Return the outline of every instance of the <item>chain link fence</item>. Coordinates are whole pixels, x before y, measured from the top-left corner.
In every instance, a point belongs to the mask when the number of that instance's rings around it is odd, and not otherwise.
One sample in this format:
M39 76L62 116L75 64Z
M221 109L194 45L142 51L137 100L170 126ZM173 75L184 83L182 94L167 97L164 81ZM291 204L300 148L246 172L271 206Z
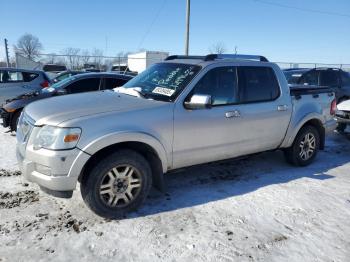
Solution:
M127 56L80 55L71 55L49 54L41 54L36 57L35 62L16 53L16 65L18 68L33 69L42 69L44 65L49 64L64 65L68 69L72 70L93 69L97 71L111 71L109 70L121 71L128 70L140 72L151 64L162 61L169 54L164 52L157 52L163 54L160 56L141 57L136 54L131 54ZM281 69L300 68L310 68L325 67L340 68L346 71L350 72L350 64L338 64L316 63L288 62L274 62L279 65Z
M318 63L305 63L287 62L274 62L277 63L280 67L282 69L303 68L310 68L310 69L314 68L325 67L336 68L340 68L346 71L350 72L350 64L336 64Z

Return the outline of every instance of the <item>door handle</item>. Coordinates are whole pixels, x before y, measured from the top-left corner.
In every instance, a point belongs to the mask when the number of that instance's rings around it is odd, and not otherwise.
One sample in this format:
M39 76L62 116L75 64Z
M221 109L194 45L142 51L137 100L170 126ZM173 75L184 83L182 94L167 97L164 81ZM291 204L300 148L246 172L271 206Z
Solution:
M239 111L237 110L232 110L234 111L229 111L225 113L225 117L228 118L239 117L241 116Z
M288 106L286 105L278 105L277 107L277 111L287 111L288 110Z

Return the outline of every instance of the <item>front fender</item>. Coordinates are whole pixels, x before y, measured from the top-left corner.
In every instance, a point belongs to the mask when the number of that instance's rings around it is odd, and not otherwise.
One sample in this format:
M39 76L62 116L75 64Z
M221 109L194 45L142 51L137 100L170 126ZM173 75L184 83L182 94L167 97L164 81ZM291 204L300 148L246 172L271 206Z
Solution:
M308 113L300 119L299 120L291 121L290 125L289 125L287 133L285 138L281 146L282 148L286 148L291 146L293 143L295 138L300 130L305 124L306 123L311 120L316 120L320 121L320 122L323 126L325 122L322 116L322 115L315 113Z
M153 148L158 155L159 159L161 160L163 172L165 173L171 165L170 161L168 159L166 151L164 147L158 139L146 133L140 132L130 132L125 131L121 132L117 132L113 133L100 137L86 145L84 148L80 148L89 155L93 155L102 149L115 144L126 142L139 142L144 143L148 145Z

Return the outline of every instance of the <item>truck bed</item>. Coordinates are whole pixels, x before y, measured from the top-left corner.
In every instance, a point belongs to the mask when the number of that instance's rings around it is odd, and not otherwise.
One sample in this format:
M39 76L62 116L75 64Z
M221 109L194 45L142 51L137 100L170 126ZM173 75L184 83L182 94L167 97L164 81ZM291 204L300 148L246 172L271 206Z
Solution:
M330 95L330 96L335 92L334 88L327 87L323 86L302 85L290 85L290 93L291 95L296 97L298 96L310 94L315 94L315 95L323 93L329 93Z

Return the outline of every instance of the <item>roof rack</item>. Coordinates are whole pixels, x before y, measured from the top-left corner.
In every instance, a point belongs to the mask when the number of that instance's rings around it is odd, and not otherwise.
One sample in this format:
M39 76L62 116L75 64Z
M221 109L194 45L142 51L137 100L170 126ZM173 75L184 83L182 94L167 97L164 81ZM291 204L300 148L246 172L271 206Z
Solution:
M253 55L235 54L208 54L210 55L202 56L193 56L179 55L175 55L169 56L165 59L166 61L170 60L181 59L197 59L205 61L213 61L217 59L238 59L251 60L255 60L263 62L268 62L267 58L263 56L257 55Z
M169 60L182 59L195 59L204 60L206 56L194 56L178 55L170 55L172 56L167 56L169 57L165 58L165 61Z

